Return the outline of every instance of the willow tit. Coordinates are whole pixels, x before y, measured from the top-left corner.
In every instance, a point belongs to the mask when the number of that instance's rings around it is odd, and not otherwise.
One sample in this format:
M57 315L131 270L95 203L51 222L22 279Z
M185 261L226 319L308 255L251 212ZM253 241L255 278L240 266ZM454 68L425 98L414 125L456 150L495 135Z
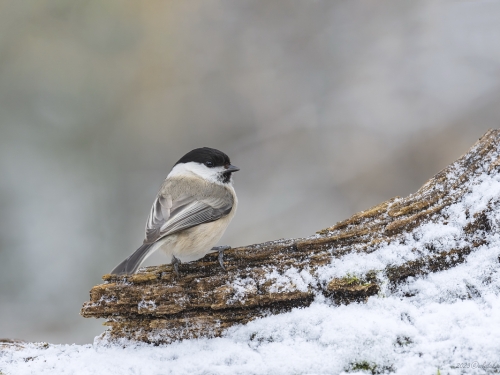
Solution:
M219 251L219 262L223 268L223 250L230 247L224 246L212 248L219 240L234 216L237 206L237 198L232 183L232 173L238 171L238 167L231 165L229 157L221 151L206 147L192 150L181 158L174 166L163 183L152 206L146 225L144 243L131 255L112 270L111 274L131 274L135 273L143 261L155 251L161 249L170 259L178 275L178 265L182 262L190 262L201 258L211 251Z

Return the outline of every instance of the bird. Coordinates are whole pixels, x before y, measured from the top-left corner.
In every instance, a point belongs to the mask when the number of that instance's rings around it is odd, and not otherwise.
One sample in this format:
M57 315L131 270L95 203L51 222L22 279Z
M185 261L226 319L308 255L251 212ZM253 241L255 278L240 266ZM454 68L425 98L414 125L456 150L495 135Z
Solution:
M179 276L179 265L184 262L190 262L201 258L210 252L219 251L218 260L221 266L225 270L223 262L223 253L229 246L214 247L225 231L235 214L238 202L234 188L232 174L241 169L231 164L229 157L219 150L207 147L193 149L177 161L162 184L152 206L145 228L145 238L142 245L133 253L112 270L110 274L123 275L136 273L142 263L152 254L159 249L171 258L175 273Z

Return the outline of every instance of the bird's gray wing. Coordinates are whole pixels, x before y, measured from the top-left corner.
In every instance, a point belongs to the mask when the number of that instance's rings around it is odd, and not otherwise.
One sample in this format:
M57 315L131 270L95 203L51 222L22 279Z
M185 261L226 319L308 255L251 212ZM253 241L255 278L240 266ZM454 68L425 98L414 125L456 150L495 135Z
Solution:
M232 197L229 193L216 197L200 197L184 195L173 200L171 195L167 193L159 193L154 202L146 225L146 236L145 243L152 243L168 235L205 223L211 222L219 219L229 213L233 207L234 201Z
M230 213L234 203L234 198L228 190L220 186L198 186L198 189L194 189L186 191L186 185L175 181L166 181L160 190L152 206L146 225L146 237L144 243L130 256L113 269L112 274L131 274L137 271L140 265L155 248L154 243L165 236L205 223L216 220ZM193 190L195 193L188 192Z

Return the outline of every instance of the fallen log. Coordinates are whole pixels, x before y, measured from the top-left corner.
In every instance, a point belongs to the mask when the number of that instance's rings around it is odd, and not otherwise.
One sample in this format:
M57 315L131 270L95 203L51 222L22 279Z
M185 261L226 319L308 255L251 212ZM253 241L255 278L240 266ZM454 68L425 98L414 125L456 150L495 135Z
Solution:
M436 175L415 193L405 198L396 197L325 229L308 238L280 240L226 250L224 258L226 271L222 270L217 261L217 254L210 254L198 261L180 265L180 276L176 276L170 264L143 268L137 274L128 276L103 275L104 283L91 289L89 302L84 304L80 314L85 317L104 318L109 329L102 336L108 340L126 339L158 344L189 338L220 336L229 327L271 314L284 313L295 307L307 307L317 296L323 296L338 304L364 301L371 296L398 292L404 295L411 293L400 288L408 279L448 269L465 261L470 253L480 246L487 245L486 233L500 229L490 216L500 207L500 197L493 199L479 212L463 212L463 220L459 222L455 219L456 204L469 197L475 185L500 173L500 130L490 130L462 157ZM370 254L377 255L389 246L400 246L403 255L397 261L388 261L380 268L371 268L367 258ZM427 238L422 230L430 225L437 225L442 229L448 226L459 233L456 241L443 243L442 237ZM353 265L347 272L337 271L335 265L347 259Z

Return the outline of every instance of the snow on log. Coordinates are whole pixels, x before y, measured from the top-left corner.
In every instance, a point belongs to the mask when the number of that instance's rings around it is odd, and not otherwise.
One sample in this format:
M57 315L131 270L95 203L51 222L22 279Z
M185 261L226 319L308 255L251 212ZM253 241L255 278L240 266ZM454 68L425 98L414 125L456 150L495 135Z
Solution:
M147 267L130 276L105 275L103 284L95 286L90 293L90 301L84 304L81 313L83 317L105 318L108 329L101 338L108 340L126 339L158 344L189 338L220 336L229 327L271 314L278 314L296 307L306 307L316 298L327 298L338 305L366 301L368 297L382 298L396 292L404 296L412 296L406 282L411 278L423 277L427 274L447 269L464 262L469 254L482 245L487 245L492 233L498 233L500 226L493 214L500 208L500 198L495 189L488 189L487 183L500 178L500 130L489 130L466 154L432 178L415 193L405 198L396 197L351 217L308 238L281 240L227 250L224 256L226 272L222 270L217 261L217 254L210 254L201 260L180 266L180 276L174 275L171 265Z

